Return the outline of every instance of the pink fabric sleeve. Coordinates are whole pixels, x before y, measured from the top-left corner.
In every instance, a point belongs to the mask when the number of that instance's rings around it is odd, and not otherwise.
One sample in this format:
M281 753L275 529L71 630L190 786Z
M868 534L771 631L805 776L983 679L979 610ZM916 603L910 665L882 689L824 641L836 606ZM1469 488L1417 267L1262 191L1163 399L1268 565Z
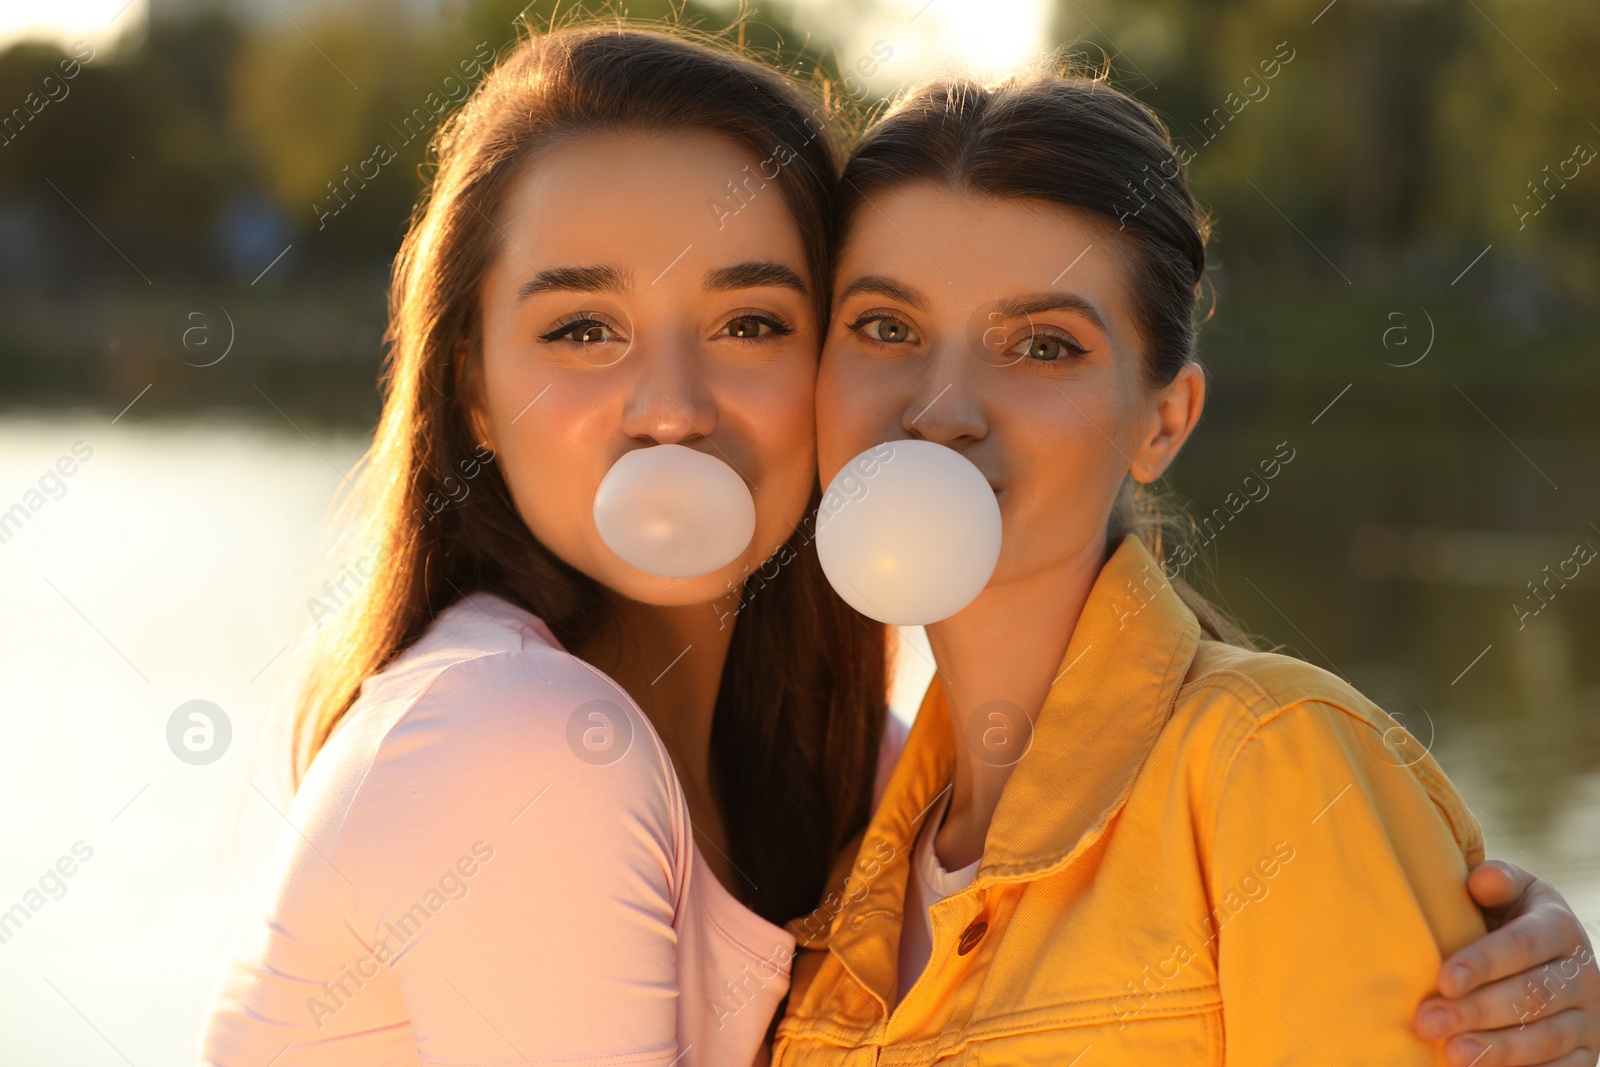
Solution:
M679 1057L676 915L692 855L685 805L665 752L619 686L559 650L528 648L465 659L441 670L408 708L351 717L318 756L289 813L298 833L285 837L259 949L235 959L204 1041L209 1062L260 1066L285 1047L273 1067L346 1062L340 1055L360 1049L367 1062L478 1065L514 1063L664 1067ZM631 742L608 753L594 751L590 710L631 720ZM369 1058L385 1037L394 1057Z
M676 976L674 916L687 858L676 780L650 732L634 720L629 750L613 763L586 763L567 743L570 713L593 700L604 714L634 716L621 689L568 656L529 652L481 656L445 670L420 702L390 731L345 820L335 855L351 881L334 883L348 923L376 940L416 933L398 946L392 970L407 1009L421 1060L457 1064L536 1060L668 1063L676 1056ZM469 878L462 859L492 852ZM439 908L422 924L417 905ZM446 891L457 880L459 900Z

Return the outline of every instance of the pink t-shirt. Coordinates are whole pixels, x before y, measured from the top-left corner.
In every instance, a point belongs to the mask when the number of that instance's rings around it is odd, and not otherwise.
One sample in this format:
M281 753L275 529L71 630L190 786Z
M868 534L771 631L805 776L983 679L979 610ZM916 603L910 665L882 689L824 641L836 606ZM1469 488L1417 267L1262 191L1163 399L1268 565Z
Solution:
M261 914L242 931L201 1042L204 1059L222 1067L419 1064L659 1067L751 1063L788 982L794 937L741 905L719 882L697 849L680 785L658 734L620 686L561 647L542 619L481 591L443 611L415 645L369 681L301 784L266 878ZM880 760L879 791L904 732L892 728Z

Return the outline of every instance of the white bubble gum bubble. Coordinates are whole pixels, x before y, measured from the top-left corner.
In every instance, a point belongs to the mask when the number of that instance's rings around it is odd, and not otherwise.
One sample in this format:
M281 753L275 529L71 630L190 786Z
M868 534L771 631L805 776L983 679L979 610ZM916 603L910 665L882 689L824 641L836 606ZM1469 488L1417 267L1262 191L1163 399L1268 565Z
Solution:
M736 471L715 457L678 444L666 444L631 450L618 459L599 484L594 503L594 520L602 541L623 561L646 573L667 578L694 578L714 573L740 557L749 546L755 531L755 506L749 489Z
M822 568L836 591L851 606L871 618L894 625L925 625L943 620L967 606L986 586L998 560L1001 544L1001 517L994 491L982 473L960 453L934 442L904 439L866 451L847 464L831 482L817 521L816 545Z

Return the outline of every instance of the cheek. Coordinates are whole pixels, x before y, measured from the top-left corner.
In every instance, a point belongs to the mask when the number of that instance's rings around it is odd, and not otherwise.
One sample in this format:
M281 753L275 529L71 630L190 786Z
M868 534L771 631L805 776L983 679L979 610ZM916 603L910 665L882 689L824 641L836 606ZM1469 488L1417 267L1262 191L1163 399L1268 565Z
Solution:
M1064 384L1059 392L1052 390L1050 396L1054 399L1052 425L1060 450L1071 453L1074 481L1087 491L1096 485L1113 496L1131 464L1140 416L1137 391L1120 375L1105 374L1088 377L1080 383Z
M511 420L527 400L515 405L497 405L496 436L501 445L496 457L520 514L538 538L550 545L562 541L565 534L586 528L596 488L604 472L589 458L600 454L600 442L594 441L589 413L576 397L558 398L559 386L554 386L512 424Z
M1026 572L1075 555L1101 539L1112 505L1128 467L1121 430L1130 417L1125 399L1112 390L1100 394L1063 385L1071 390L1072 405L1048 386L1029 403L1009 403L1007 434L1017 477L1006 497L1003 513L1007 524L1002 563Z
M860 365L843 358L824 358L817 380L816 401L817 450L819 478L824 487L856 455L896 434L890 432L897 425L900 408L893 406L891 393L883 383L862 372Z
M1027 503L1038 503L1042 512L1065 517L1075 515L1100 494L1095 490L1106 478L1106 453L1114 454L1112 447L1096 429L1094 416L1055 403L1013 429L1012 438L1017 441L1022 465L1031 475L1027 480L1032 485L1024 489Z
M1122 456L1122 446L1114 441L1116 430L1092 416L1088 419L1069 409L1061 418L1053 434L1055 440L1048 466L1053 509L1062 515L1083 516L1086 522L1096 523L1120 485L1128 464ZM1101 429L1113 437L1112 441L1100 433Z
M816 428L816 367L814 362L795 360L783 365L760 368L723 384L717 391L716 402L720 421L736 422L756 450L772 461L798 458L809 467L814 455Z
M599 376L559 375L516 352L485 352L484 399L496 447L496 461L523 520L539 540L556 549L590 527L594 493L604 472L603 458L615 429L618 402Z
M1007 451L1017 451L1031 462L1055 468L1080 465L1086 457L1126 450L1121 441L1128 418L1127 403L1118 384L1098 368L1075 377L1030 372L1019 367L998 371L986 400L991 417L990 432L1003 442ZM1070 464L1054 462L1051 457L1072 457Z
M719 424L745 442L756 461L760 481L754 494L757 511L758 531L756 549L774 551L800 519L816 481L815 363L808 363L802 368L767 368L748 379L730 384L719 391L717 402Z

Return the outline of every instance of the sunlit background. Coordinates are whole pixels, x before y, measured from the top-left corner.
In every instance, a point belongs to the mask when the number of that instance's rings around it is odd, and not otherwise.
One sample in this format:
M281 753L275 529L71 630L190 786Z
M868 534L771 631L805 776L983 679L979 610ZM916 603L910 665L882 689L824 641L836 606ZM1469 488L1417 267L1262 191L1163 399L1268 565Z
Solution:
M167 1064L193 1061L200 1018L289 797L281 696L314 590L342 564L317 557L326 509L373 427L386 269L407 216L447 75L480 48L509 45L518 1L45 0L0 6L0 649L4 734L0 738L0 913L21 901L26 918L0 929L0 1063ZM749 9L745 38L807 71L820 64L865 103L951 66L990 74L1064 46L1160 111L1191 154L1195 189L1217 216L1214 316L1201 332L1214 401L1174 480L1204 528L1205 559L1191 568L1250 628L1354 682L1427 742L1478 811L1492 852L1553 879L1587 920L1600 921L1600 565L1574 562L1600 548L1600 164L1599 6L1587 0L1240 0L1228 5L1090 0L820 1ZM234 736L216 763L190 766L168 748L168 718L195 698L224 709ZM399 155L331 218L330 187L382 142ZM922 652L906 651L895 710L909 716L929 675ZM1243 478L1279 450L1293 451L1263 499L1241 503ZM689 6L707 29L728 24L733 8ZM644 2L629 12L656 19L668 5Z

